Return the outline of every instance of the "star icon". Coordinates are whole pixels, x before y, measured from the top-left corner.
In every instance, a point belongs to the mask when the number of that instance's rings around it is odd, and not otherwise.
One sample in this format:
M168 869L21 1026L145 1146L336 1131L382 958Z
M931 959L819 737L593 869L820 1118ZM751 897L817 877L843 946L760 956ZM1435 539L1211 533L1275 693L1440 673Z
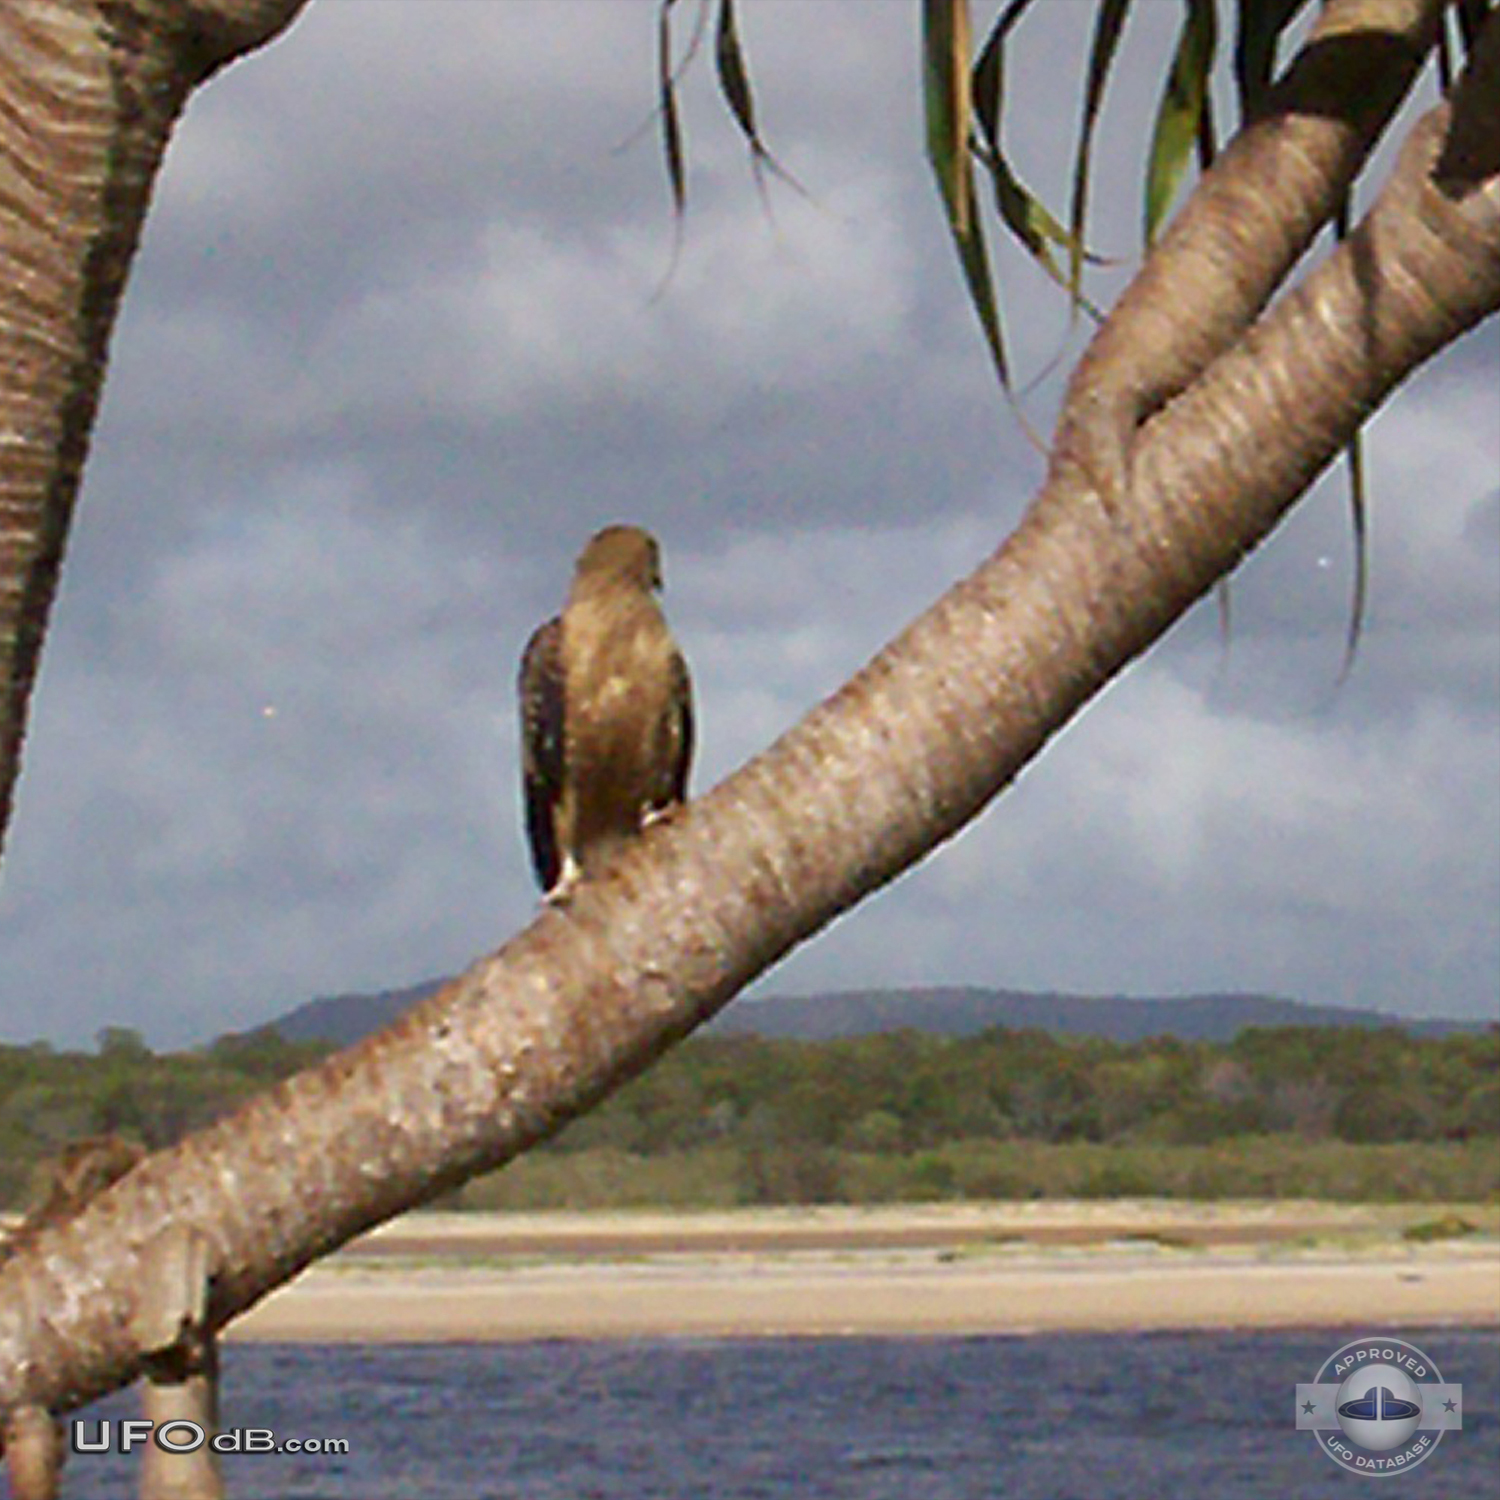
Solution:
M1450 1398L1443 1403L1444 1410L1450 1412L1455 1411L1457 1403Z
M1311 1414L1316 1408L1316 1404L1311 1401L1305 1401L1302 1406L1303 1414Z

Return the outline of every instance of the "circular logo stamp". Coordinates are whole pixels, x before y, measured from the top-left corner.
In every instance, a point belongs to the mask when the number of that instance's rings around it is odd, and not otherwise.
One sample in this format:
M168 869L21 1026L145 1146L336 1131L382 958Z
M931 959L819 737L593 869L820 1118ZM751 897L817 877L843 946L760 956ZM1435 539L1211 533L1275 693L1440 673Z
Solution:
M1382 1335L1352 1340L1326 1359L1315 1382L1297 1385L1297 1428L1313 1431L1323 1452L1344 1470L1366 1477L1389 1477L1412 1470L1435 1452L1445 1432L1462 1427L1462 1388L1444 1381L1434 1361L1414 1344L1393 1336Z

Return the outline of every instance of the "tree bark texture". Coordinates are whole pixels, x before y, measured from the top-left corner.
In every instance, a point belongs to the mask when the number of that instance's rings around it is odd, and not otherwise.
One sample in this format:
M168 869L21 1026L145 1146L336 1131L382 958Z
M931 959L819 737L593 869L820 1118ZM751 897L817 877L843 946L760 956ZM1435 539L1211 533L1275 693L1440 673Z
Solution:
M177 1225L188 1223L207 1240L207 1329L217 1329L315 1259L370 1226L516 1156L642 1069L788 950L961 829L1093 694L1261 541L1393 387L1434 352L1500 306L1500 29L1493 21L1453 99L1419 121L1373 209L1348 240L1141 423L1132 438L1128 489L1104 498L1084 464L1058 463L1015 534L829 700L713 792L648 831L628 853L492 956L382 1032L252 1101L244 1110L145 1162L69 1222L48 1231L0 1270L0 1409L36 1403L60 1412L132 1378L143 1356L130 1332L143 1262Z
M1159 245L1120 299L1074 371L1054 452L1054 464L1080 464L1105 503L1113 503L1131 481L1130 449L1139 425L1187 386L1255 320L1334 213L1435 43L1444 0L1327 0L1305 46L1272 90L1261 115L1241 129L1167 229Z
M30 697L102 382L110 332L168 134L193 86L239 53L270 38L288 23L304 0L5 0L0 7L0 848L8 824Z

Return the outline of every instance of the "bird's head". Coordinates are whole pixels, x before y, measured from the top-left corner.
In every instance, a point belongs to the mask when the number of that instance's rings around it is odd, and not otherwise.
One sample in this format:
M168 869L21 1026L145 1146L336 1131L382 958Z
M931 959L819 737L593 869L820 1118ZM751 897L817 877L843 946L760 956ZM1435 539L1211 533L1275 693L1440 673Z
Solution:
M576 577L615 576L644 589L659 590L663 584L660 548L655 538L643 528L617 523L605 528L594 535L585 547L576 564Z

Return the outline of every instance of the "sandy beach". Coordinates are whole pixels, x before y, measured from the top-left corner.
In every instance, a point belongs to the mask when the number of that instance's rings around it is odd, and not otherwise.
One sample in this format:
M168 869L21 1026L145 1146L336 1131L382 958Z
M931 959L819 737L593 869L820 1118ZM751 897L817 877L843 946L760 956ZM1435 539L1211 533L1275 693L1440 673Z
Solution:
M314 1267L232 1325L229 1338L318 1342L467 1341L550 1338L920 1335L1332 1325L1500 1324L1500 1209L1475 1207L1055 1202L872 1210L833 1208L681 1214L417 1214L392 1222ZM1404 1233L1449 1211L1478 1226L1479 1233L1425 1241Z

